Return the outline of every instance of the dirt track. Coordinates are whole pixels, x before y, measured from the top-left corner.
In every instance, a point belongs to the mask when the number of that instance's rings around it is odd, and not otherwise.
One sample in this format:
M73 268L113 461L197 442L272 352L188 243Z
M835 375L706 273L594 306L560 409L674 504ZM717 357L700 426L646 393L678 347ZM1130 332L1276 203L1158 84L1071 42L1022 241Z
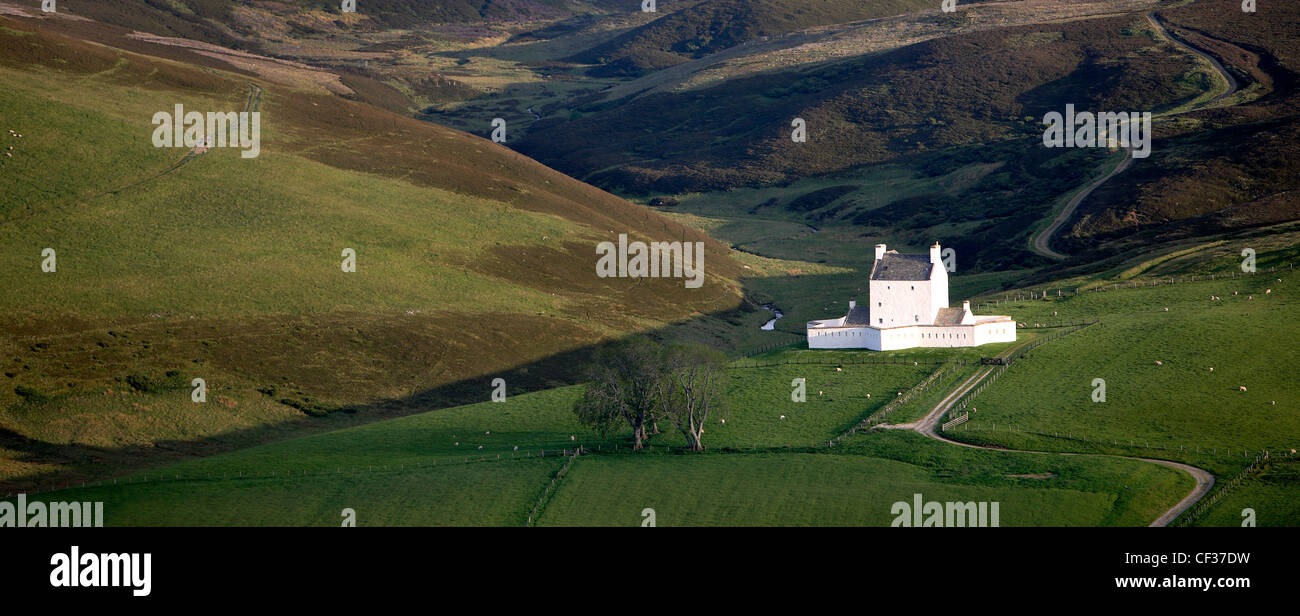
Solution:
M1166 526L1207 494L1214 484L1214 475L1202 469L1173 461L1137 457L1100 454L1080 454L1064 452L1049 452L1029 450L1012 450L1004 448L984 446L958 441L948 438L937 431L940 421L951 407L967 392L982 383L993 371L993 366L981 369L945 397L922 418L916 422L878 427L890 429L910 429L930 438L950 444L971 448L995 451L1049 455L1093 455L1143 461L1161 465L1188 473L1194 478L1196 485L1184 498L1152 522L1149 526ZM1001 353L998 357L1007 357L1025 345L1021 344Z
M1125 157L1111 172L1095 181L1073 197L1049 225L1034 238L1032 245L1036 252L1060 260L1066 259L1068 256L1052 250L1049 245L1052 237L1069 219L1081 203L1097 189L1111 179L1131 166L1133 159L1131 155ZM1146 18L1161 36L1182 49L1207 61L1221 76L1227 84L1227 89L1210 100L1194 109L1199 109L1216 103L1238 91L1239 83L1216 58L1192 46L1177 38L1168 31L1154 14L1147 14Z

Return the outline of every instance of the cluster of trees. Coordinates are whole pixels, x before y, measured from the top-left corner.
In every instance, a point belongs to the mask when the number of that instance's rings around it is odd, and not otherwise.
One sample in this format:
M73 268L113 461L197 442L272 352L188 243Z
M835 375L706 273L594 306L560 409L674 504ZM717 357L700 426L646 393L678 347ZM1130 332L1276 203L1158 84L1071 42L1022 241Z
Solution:
M574 409L579 421L601 435L606 435L626 425L633 429L633 449L642 449L650 436L660 433L660 422L669 423L681 432L692 450L703 451L702 436L709 416L725 412L726 358L721 353L699 345L675 344L662 345L644 337L634 337L598 350L588 370L589 385Z

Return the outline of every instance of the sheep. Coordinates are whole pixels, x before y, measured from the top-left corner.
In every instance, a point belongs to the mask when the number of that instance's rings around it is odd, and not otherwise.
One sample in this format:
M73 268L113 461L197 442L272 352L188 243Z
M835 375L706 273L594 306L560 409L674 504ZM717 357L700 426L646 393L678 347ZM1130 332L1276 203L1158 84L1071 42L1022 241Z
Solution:
M869 393L867 393L866 396L867 399L871 398L871 394Z
M491 434L490 429L489 431L485 431L485 435L489 435Z
M516 444L513 448L514 451L518 451L519 448Z
M1168 312L1170 308L1166 307L1164 309L1163 307L1163 312Z
M726 421L725 419L721 419L719 423L725 425Z
M1248 389L1244 386L1239 386L1239 391L1242 392L1246 392L1247 390Z
M480 450L484 449L483 448L483 445L479 445L477 449Z
M786 416L784 415L780 415L780 420L782 420L786 419Z
M1155 363L1158 367L1159 366L1163 365L1162 361L1158 360L1156 360Z
M836 371L839 372L843 371L842 370L842 368L840 367L836 367Z
M818 396L822 396L823 395L823 391L821 390L818 391Z
M575 435L571 435L570 437L571 441L575 441L576 440L576 436Z
M1266 289L1266 295L1271 294L1271 287L1270 289Z
M1209 367L1209 371L1212 372L1214 371L1214 367Z

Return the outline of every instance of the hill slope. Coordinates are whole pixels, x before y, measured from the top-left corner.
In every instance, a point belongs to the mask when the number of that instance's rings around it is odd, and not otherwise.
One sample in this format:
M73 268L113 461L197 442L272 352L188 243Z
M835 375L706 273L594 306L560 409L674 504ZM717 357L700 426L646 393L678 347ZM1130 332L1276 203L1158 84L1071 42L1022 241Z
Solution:
M1143 53L1153 42L1141 29L1142 15L982 31L919 43L878 55L864 56L803 70L733 80L702 90L644 96L621 105L605 104L575 121L538 123L517 147L546 163L608 188L632 192L687 192L788 181L865 164L885 162L910 153L1040 134L1039 118L1049 110L1063 109L1067 102L1090 108L1151 109L1194 96L1200 90L1178 78L1193 66L1189 60L1172 55ZM807 120L808 143L792 143L790 124L795 117Z
M605 64L593 74L609 76L635 76L704 56L748 41L813 27L875 18L937 8L937 4L928 0L832 0L813 2L798 0L708 0L688 8L672 13L573 56L572 61L591 64Z
M1131 245L1188 238L1229 230L1262 226L1300 218L1299 182L1300 163L1295 144L1300 132L1300 47L1294 35L1300 27L1300 4L1282 3L1261 7L1258 14L1244 14L1228 0L1209 0L1159 13L1174 34L1218 58L1243 85L1240 95L1219 105L1187 114L1159 131L1154 153L1083 202L1063 245L1073 252L1102 247L1107 252L1120 251Z
M574 376L573 354L608 337L691 322L710 323L741 306L740 265L707 236L558 173L494 143L328 94L239 74L205 51L129 38L133 53L65 36L31 21L0 17L0 107L7 128L0 173L11 180L0 200L1 342L6 364L0 399L0 477L28 482L64 468L98 469L258 442L295 430L311 430L489 395L491 377L506 376L512 392L563 383ZM706 242L705 285L688 290L681 279L608 279L596 277L594 245L624 233L640 239ZM151 117L176 105L203 111L261 111L261 156L247 159L228 147L197 155L184 148L153 148ZM192 378L206 379L208 403L189 401ZM57 271L44 274L38 261L46 247L57 251ZM357 252L355 274L340 269L345 247ZM712 343L727 345L725 327L706 327ZM117 41L121 30L107 29L98 38Z

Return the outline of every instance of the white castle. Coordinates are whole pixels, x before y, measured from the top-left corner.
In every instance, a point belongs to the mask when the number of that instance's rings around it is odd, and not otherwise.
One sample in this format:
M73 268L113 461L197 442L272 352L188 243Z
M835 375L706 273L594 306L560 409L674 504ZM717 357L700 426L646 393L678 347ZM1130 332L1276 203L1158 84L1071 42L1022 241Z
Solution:
M960 309L949 307L947 270L941 260L941 247L936 242L927 255L907 255L886 249L886 244L876 244L875 259L870 276L868 306L864 307L850 300L848 314L841 318L808 322L807 327L808 346L813 349L862 348L879 351L921 347L969 347L998 342L1016 341L1016 323L1010 316L976 316L970 311L970 301L964 301Z

